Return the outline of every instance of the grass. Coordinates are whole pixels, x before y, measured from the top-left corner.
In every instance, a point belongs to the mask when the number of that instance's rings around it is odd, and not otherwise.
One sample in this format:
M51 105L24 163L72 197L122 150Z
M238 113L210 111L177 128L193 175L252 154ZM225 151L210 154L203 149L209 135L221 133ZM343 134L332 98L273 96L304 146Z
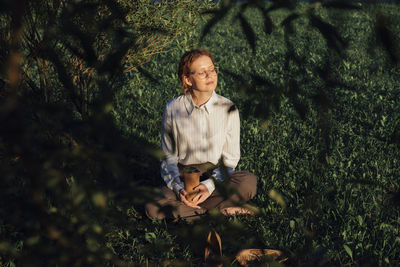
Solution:
M384 50L375 45L374 25L375 13L382 12L391 18L394 33L400 25L399 6L395 4L363 5L361 10L328 12L322 8L314 10L315 14L336 26L348 45L342 58L335 56L320 33L309 25L306 15L295 22L295 33L289 37L295 54L304 58L303 67L292 63L287 70L284 66L286 47L283 27L278 27L268 36L263 31L263 18L257 9L247 9L245 14L256 34L256 49L253 54L238 22L233 19L234 10L214 27L199 46L208 48L214 55L221 70L217 92L233 100L241 112L241 145L242 157L237 169L254 172L259 179L257 195L253 201L262 211L260 215L251 218L237 217L229 219L219 218L210 225L220 230L225 253L231 256L241 248L261 247L281 249L289 255L288 265L314 266L319 264L384 266L399 264L400 239L398 238L400 226L398 205L391 201L391 196L400 189L399 172L400 152L392 137L400 118L398 66L391 64ZM159 145L161 116L165 103L180 93L176 70L179 59L184 50L171 48L169 52L157 56L145 67L158 82L153 84L135 75L127 86L117 98L115 112L117 120L126 134L137 132L152 143ZM118 252L124 259L129 254L132 261L162 265L167 260L178 259L194 266L201 265L201 253L187 243L184 234L176 232L170 228L187 229L187 225L170 225L163 222L151 222L144 218L134 220L139 225L144 223L149 225L131 233L129 238L113 236L111 240L126 247ZM282 94L274 104L267 107L268 114L251 110L244 113L248 104L257 106L257 99L251 98L253 93L260 96L260 102L268 103L268 85L256 85L251 92L253 74L260 75L276 86L288 91L286 80L299 79L299 98L308 111L302 119L289 96ZM320 112L322 106L313 102L313 97L322 92L329 97L328 112ZM337 84L329 84L316 73L316 67L330 66L328 76ZM270 15L276 26L291 12L278 10ZM285 208L279 205L269 196L272 189L284 198ZM192 232L205 233L201 222L189 226ZM201 26L198 31L190 34L196 39L201 35ZM229 232L230 227L237 226L241 230ZM148 177L156 184L160 177ZM327 128L319 126L325 118ZM302 5L296 10L300 12L307 6ZM239 75L242 81L236 79L232 73ZM117 234L122 234L123 229L116 229ZM202 242L200 233L197 242ZM178 39L175 47L180 47ZM146 249L152 247L150 254Z
M287 50L283 27L278 27L268 36L263 31L263 19L258 10L248 9L245 14L257 35L257 47L253 55L238 22L233 20L233 15L219 22L199 45L207 48L214 54L221 71L217 92L233 100L241 112L241 143L242 157L237 169L250 171L256 174L259 180L257 195L253 201L262 211L260 215L251 218L237 217L229 219L220 218L212 225L221 231L225 254L232 255L241 248L261 247L281 249L289 255L288 265L319 265L399 265L399 208L391 199L392 193L399 190L399 146L393 142L392 137L399 122L399 68L389 62L384 50L374 45L374 16L379 11L391 17L394 32L399 29L400 21L398 4L384 4L374 6L364 6L361 10L327 12L323 8L314 10L316 14L339 28L339 32L348 43L344 58L335 57L327 46L326 40L307 21L307 17L302 17L295 23L295 33L290 37L296 54L305 57L304 66L291 65L288 70L284 68L284 57ZM160 120L165 103L180 93L176 70L179 59L184 50L171 48L170 52L155 57L145 68L154 75L158 83L143 82L138 86L127 86L119 98L115 113L121 127L127 133L138 132L156 145L160 142ZM169 227L186 228L187 224L170 226L164 222L149 222L145 217L135 221L140 224L146 222L150 226L138 230L127 240L122 237L114 237L110 239L125 245L127 249L119 252L123 258L134 248L130 257L135 262L161 264L166 260L178 259L194 266L201 265L201 254L181 239L186 237L173 231ZM300 96L309 110L303 120L288 96L281 95L276 107L269 106L270 113L244 112L251 94L245 81L251 84L254 72L275 85L285 87L286 80L300 78ZM321 119L318 105L312 103L312 96L324 91L329 97L329 111L328 144L317 122ZM331 67L329 75L336 81L337 85L328 85L314 70L328 62ZM277 11L270 16L276 26L288 15L288 11ZM279 193L285 201L285 208L279 205L269 196L272 189ZM189 227L193 231L205 232L204 225L197 223ZM261 85L254 89L265 96L269 86ZM230 73L240 74L243 82L237 81ZM132 100L131 94L140 94L140 102ZM139 248L153 247L151 254ZM228 231L236 225L241 231ZM301 5L297 11L305 9L306 5ZM193 37L201 36L200 29ZM159 177L150 177L156 182ZM131 83L137 83L134 77Z
M397 4L356 4L361 8L356 10L327 9L321 6L302 3L295 10L281 9L269 12L274 27L271 33L265 33L263 13L250 6L242 14L248 25L244 31L237 15L241 12L240 4L234 6L224 19L220 20L200 42L203 27L213 15L205 15L196 30L187 32L142 67L147 72L130 72L122 89L116 93L113 105L107 105L120 129L113 129L107 112L82 123L63 121L68 111L62 112L54 106L39 109L43 121L32 123L30 109L2 117L22 135L2 140L1 145L10 149L10 159L2 154L5 177L5 198L10 204L0 209L5 218L0 218L0 266L15 266L14 262L41 266L55 262L80 266L100 262L107 266L127 264L145 266L202 266L206 237L209 229L215 229L222 238L225 266L237 265L234 256L239 250L247 248L272 248L282 250L289 259L285 264L292 266L338 265L343 266L399 266L400 125L399 84L400 65L394 64L375 31L377 25L393 35L393 46L399 45L400 10ZM159 171L159 151L143 144L143 140L159 148L162 111L167 101L179 95L181 90L176 73L180 57L185 50L203 46L212 52L221 71L217 92L237 103L241 118L241 158L237 169L253 172L258 178L258 193L252 201L261 211L254 217L239 216L227 218L213 211L199 221L174 223L148 220L143 210L147 190L163 184ZM48 130L59 127L78 136L78 145L61 145L59 140L48 140ZM262 257L259 266L276 265L269 257ZM293 13L300 15L291 24L292 32L286 19ZM247 41L254 34L255 48ZM19 145L19 139L29 144ZM329 24L337 30L337 36Z

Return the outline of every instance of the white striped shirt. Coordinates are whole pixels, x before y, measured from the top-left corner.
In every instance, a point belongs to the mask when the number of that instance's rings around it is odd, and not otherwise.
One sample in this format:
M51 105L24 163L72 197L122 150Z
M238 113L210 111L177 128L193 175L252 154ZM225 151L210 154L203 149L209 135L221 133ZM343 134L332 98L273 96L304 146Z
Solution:
M216 165L221 157L225 166L228 167L228 172L232 173L240 158L240 126L239 113L232 101L213 92L208 102L200 107L195 105L190 94L182 95L168 102L164 111L162 123L161 145L166 157L161 163L161 175L167 186L177 194L184 186L179 176L179 172L177 164L188 165L205 163L210 162ZM208 189L210 194L214 191L215 187L212 177L202 182ZM218 168L214 170L214 177L222 181L222 176Z

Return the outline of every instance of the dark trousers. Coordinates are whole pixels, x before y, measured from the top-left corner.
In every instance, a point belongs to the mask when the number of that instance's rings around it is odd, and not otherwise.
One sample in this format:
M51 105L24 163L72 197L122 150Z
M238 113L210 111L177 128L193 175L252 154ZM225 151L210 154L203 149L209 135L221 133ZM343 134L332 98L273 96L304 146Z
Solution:
M172 190L165 186L161 187L162 196L157 198L152 202L146 204L145 208L147 216L152 219L163 219L165 218L177 220L179 219L190 220L198 218L210 209L215 208L221 210L224 208L238 206L250 200L255 196L257 187L257 180L256 176L248 172L233 172L226 183L220 183L219 185L210 196L202 203L198 205L202 209L197 209L184 205Z

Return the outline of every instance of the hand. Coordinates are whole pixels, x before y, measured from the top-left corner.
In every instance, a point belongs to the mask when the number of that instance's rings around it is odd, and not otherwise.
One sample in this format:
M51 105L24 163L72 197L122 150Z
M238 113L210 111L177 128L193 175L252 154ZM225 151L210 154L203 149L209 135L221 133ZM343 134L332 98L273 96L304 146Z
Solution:
M194 188L194 190L198 190L198 192L195 196L193 200L193 202L197 205L205 201L210 195L210 194L207 187L203 184L200 184Z
M192 202L187 200L188 193L183 189L182 188L179 192L179 196L182 203L183 203L187 206L198 209L201 209L201 207L196 204L198 203Z

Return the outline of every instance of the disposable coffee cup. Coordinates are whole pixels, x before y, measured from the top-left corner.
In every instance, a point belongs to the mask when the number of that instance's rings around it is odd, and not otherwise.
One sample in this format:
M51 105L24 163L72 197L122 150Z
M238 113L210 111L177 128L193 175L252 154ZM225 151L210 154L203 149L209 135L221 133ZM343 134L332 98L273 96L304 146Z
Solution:
M196 196L199 191L198 189L195 190L194 188L198 186L200 183L200 171L198 170L191 170L193 171L185 172L184 173L184 182L185 190L188 194L187 199L192 202L194 197Z

